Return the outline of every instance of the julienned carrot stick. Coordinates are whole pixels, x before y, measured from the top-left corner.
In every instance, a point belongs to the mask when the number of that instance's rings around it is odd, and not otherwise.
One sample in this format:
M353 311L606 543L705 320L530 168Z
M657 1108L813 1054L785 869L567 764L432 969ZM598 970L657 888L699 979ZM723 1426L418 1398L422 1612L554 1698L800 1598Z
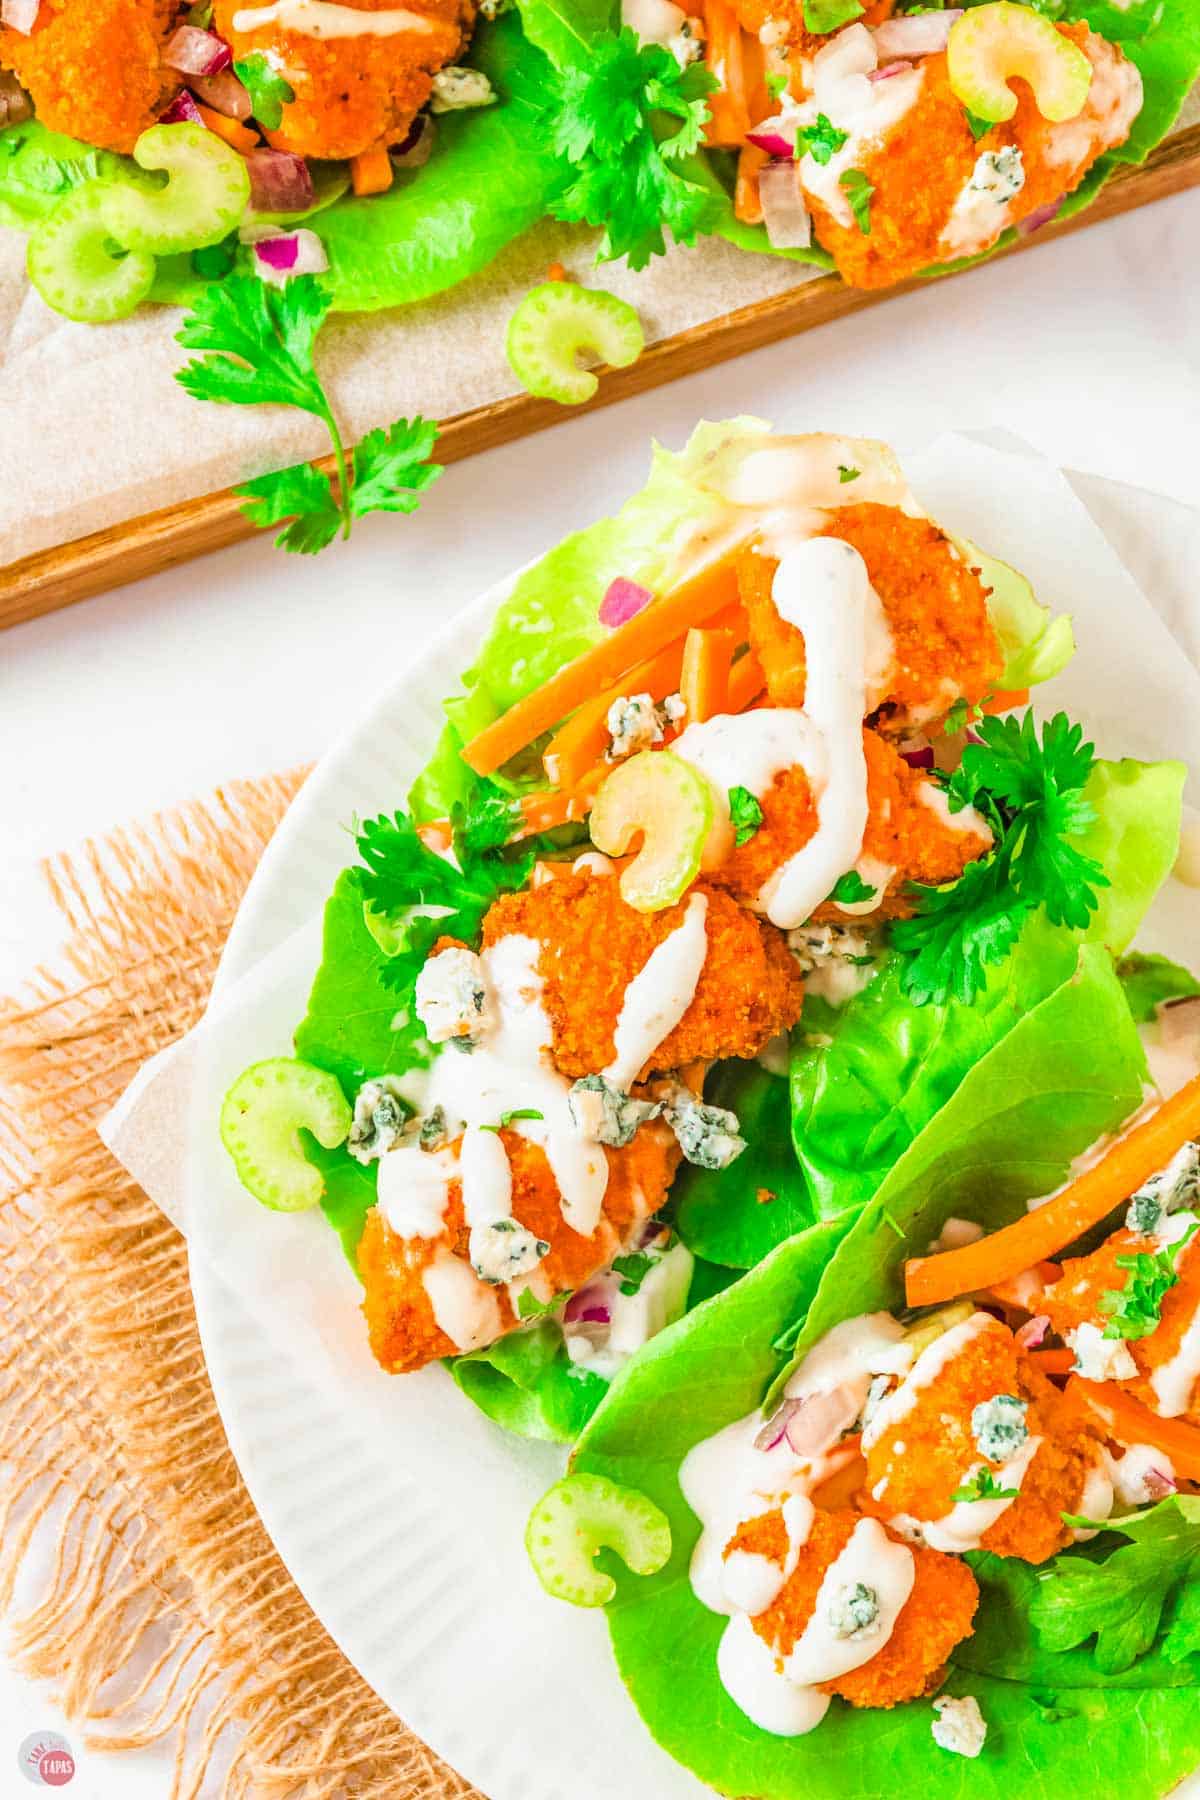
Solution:
M746 91L742 31L736 13L726 0L705 0L706 41L705 54L708 67L720 85L718 91L709 96L710 119L706 129L706 140L711 145L732 148L740 147L752 125Z
M693 624L704 623L725 608L739 603L735 563L732 555L713 564L672 593L650 603L637 615L559 671L537 690L525 696L475 738L461 753L468 765L481 776L492 772L622 674L667 646Z
M1076 1376L1069 1381L1065 1392L1088 1408L1100 1424L1125 1443L1147 1444L1164 1452L1169 1458L1176 1474L1194 1481L1200 1480L1200 1429L1180 1418L1164 1418L1150 1410L1126 1391L1112 1383L1099 1383Z
M1074 1353L1068 1349L1035 1350L1027 1353L1028 1360L1045 1376L1060 1376L1069 1374L1075 1363Z
M765 689L765 676L760 663L752 651L733 663L729 676L727 710L732 713L744 711Z
M694 628L688 631L683 646L679 681L680 696L686 708L686 724L700 723L728 710L729 677L735 645L733 632L721 629Z
M1152 1174L1162 1168L1186 1141L1200 1132L1200 1074L1162 1104L1145 1121L1117 1139L1099 1162L1053 1199L1003 1229L969 1245L934 1256L913 1259L906 1265L906 1290L909 1306L932 1305L1004 1282L1068 1246L1131 1195Z
M740 221L753 225L762 224L764 217L759 182L760 172L769 159L768 155L755 145L746 143L739 153L735 186L734 210L735 216Z
M679 688L685 641L681 638L651 658L623 674L619 681L582 704L552 738L543 755L543 765L550 781L563 788L573 788L603 753L608 743L607 715L612 704L623 695L647 693L658 702Z
M1014 690L995 690L982 701L981 710L986 714L999 714L1027 704L1029 697L1029 688Z

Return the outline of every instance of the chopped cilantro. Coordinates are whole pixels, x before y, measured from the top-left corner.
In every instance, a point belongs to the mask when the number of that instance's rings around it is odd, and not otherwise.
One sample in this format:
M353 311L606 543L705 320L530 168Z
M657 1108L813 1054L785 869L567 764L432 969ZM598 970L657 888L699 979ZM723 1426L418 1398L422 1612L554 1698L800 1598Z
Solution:
M990 121L975 114L969 109L964 109L967 123L972 135L973 139L977 141L991 129L996 121Z
M543 1302L528 1288L523 1288L518 1292L516 1308L518 1319L529 1320L547 1315L563 1306L569 1297L569 1293L565 1290L553 1296L549 1301Z
M951 993L968 1005L980 988L987 965L1002 962L1015 944L1025 922L1040 905L1052 924L1084 928L1097 906L1096 888L1109 885L1101 865L1072 846L1068 839L1093 821L1093 810L1081 794L1094 762L1093 745L1082 742L1082 729L1059 713L1044 726L1040 741L1032 711L1023 716L988 717L979 722L980 744L968 744L946 790L951 813L972 805L987 813L996 835L991 852L966 866L957 882L938 888L911 882L908 890L918 903L915 915L892 925L892 943L909 958L901 976L904 990L917 1005L944 1001Z
M846 484L860 478L861 470L852 466L838 464L839 483Z
M972 1503L980 1501L1015 1499L1020 1491L1016 1488L1002 1488L997 1485L991 1470L986 1467L979 1467L966 1482L952 1491L951 1500L956 1503Z
M819 165L827 165L833 156L848 140L848 133L835 127L825 113L819 113L815 123L801 128L796 133L796 154L808 153Z
M762 824L763 816L761 805L752 792L743 786L738 785L728 789L728 797L731 821L735 829L735 844L740 847L754 836Z
M786 75L778 73L768 73L765 77L765 82L770 99L779 99L786 90L788 85L788 79Z
M626 257L631 268L639 269L666 250L665 229L678 243L693 244L698 233L712 229L715 210L711 192L682 173L677 164L700 148L709 113L706 97L718 84L702 61L682 67L662 45L642 43L629 27L596 42L586 62L562 70L548 131L554 149L573 169L573 178L554 204L555 217L603 227L600 261ZM664 120L677 121L674 131L662 132Z
M864 236L869 236L871 228L870 217L871 200L875 190L874 186L861 170L851 169L843 172L839 178L839 185L846 194L855 221Z
M805 29L816 34L824 34L833 32L863 15L865 8L858 0L804 0L803 15Z
M878 890L863 881L857 870L851 870L842 875L838 880L830 896L831 900L840 905L846 905L863 903L874 898Z
M270 63L264 53L256 52L243 59L235 61L232 66L235 74L249 93L253 118L267 130L277 130L282 125L282 105L292 102L295 97L294 90Z
M1177 1242L1155 1253L1140 1252L1120 1255L1116 1258L1117 1267L1129 1271L1123 1288L1103 1291L1098 1307L1108 1320L1103 1334L1106 1339L1137 1340L1149 1336L1160 1324L1162 1303L1166 1294L1179 1280L1177 1258L1200 1227L1200 1222L1194 1222Z
M965 731L969 725L974 725L984 716L981 707L977 704L969 703L965 697L960 696L949 709L942 724L942 732L946 735L956 735Z
M1053 1652L1073 1651L1094 1636L1093 1658L1097 1669L1106 1676L1121 1674L1158 1643L1167 1663L1178 1664L1200 1651L1200 1497L1176 1495L1147 1510L1103 1523L1101 1529L1130 1539L1101 1561L1081 1556L1058 1556L1042 1566L1029 1614L1035 1634L1043 1647ZM1066 1516L1067 1525L1089 1524Z
M637 1293L656 1260L643 1252L635 1252L615 1259L611 1265L614 1273L621 1277L620 1291L623 1296L631 1296Z
M514 1121L527 1120L544 1120L544 1115L541 1111L530 1108L520 1108L502 1112L498 1123L494 1125L482 1125L480 1129L491 1132L497 1133L506 1128Z

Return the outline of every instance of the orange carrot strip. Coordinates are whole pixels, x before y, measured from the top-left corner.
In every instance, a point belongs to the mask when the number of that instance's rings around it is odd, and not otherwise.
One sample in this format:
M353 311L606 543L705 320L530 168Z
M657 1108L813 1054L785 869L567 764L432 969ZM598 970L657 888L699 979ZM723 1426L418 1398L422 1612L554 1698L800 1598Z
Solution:
M1200 1078L1198 1074L1143 1122L1116 1140L1101 1159L1055 1198L1006 1227L970 1245L932 1256L912 1259L906 1265L906 1291L909 1306L935 1304L1006 1281L1066 1247L1099 1222L1169 1160L1181 1145L1200 1131Z
M371 146L351 159L351 176L354 195L363 196L384 192L392 186L394 179L394 170L386 145L381 142Z
M198 102L197 109L206 127L222 138L236 150L243 153L260 147L261 140L258 132L247 127L235 119L226 116Z
M765 689L765 675L757 658L751 651L733 663L729 676L728 687L727 710L732 713L744 711Z
M522 822L514 834L516 838L554 829L565 824L582 820L590 810L595 793L609 771L608 764L601 763L588 770L580 780L569 788L531 793L523 798L521 804Z
M687 723L700 723L728 710L729 677L733 658L734 638L731 630L692 628L684 639L679 680L679 692L687 710Z
M695 623L702 623L738 601L735 562L731 555L710 566L673 593L655 601L550 678L545 684L520 700L464 748L463 759L479 775L489 774L632 667L662 650Z
M1060 1376L1069 1374L1075 1363L1074 1353L1068 1349L1035 1350L1027 1353L1028 1360L1045 1376Z
M552 738L543 755L543 764L550 779L563 788L573 787L603 754L609 740L607 717L611 705L625 695L647 693L655 700L661 700L679 687L685 642L680 639L649 659L624 673L618 681L580 706Z
M738 157L734 204L735 217L742 222L754 225L762 224L764 216L759 187L759 173L770 157L755 145L747 143L742 147Z
M1027 704L1029 697L1029 688L1014 690L995 690L982 700L980 709L986 714L999 714Z
M1169 1457L1176 1473L1194 1481L1200 1481L1200 1428L1182 1419L1161 1417L1114 1383L1099 1383L1076 1376L1067 1383L1066 1394L1086 1406L1103 1428L1125 1443L1144 1443L1161 1450Z
M705 134L708 145L735 148L740 147L752 125L746 89L742 31L736 14L726 0L706 0L705 10L706 32L705 58L710 70L719 84L719 91L709 96L710 117Z

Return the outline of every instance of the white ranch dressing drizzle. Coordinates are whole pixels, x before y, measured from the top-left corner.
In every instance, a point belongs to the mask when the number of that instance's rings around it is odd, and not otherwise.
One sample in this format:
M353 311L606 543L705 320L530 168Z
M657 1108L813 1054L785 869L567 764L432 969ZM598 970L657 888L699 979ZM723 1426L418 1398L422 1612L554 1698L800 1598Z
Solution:
M797 109L788 111L787 120L802 126L814 124L823 113L838 130L848 133L846 142L822 165L809 153L801 156L798 166L802 188L827 209L838 223L847 228L855 224L854 214L840 180L844 172L861 167L863 159L886 138L919 99L924 79L923 68L915 67L873 84L867 77L879 64L872 34L863 24L852 24L816 53L811 64L813 96Z
M732 1552L724 1559L724 1592L735 1610L753 1617L764 1611L773 1603L796 1568L801 1550L808 1541L815 1515L813 1503L805 1494L789 1495L781 1508L787 1539L787 1550L782 1565L763 1555L738 1549Z
M921 1521L920 1530L926 1543L933 1549L956 1554L979 1548L982 1537L1014 1503L1014 1494L1009 1498L962 1501L954 1503L949 1512L934 1521ZM1043 1440L1039 1436L1030 1435L1012 1457L997 1470L982 1460L973 1463L963 1476L965 1484L985 1468L990 1469L997 1487L1019 1491L1025 1476Z
M860 1518L847 1544L826 1570L816 1596L813 1613L784 1662L784 1673L799 1686L833 1680L868 1662L890 1639L900 1613L910 1596L915 1582L915 1562L911 1549L890 1539L878 1519ZM840 1639L831 1628L829 1613L840 1592L859 1583L875 1591L880 1609L873 1626Z
M400 1145L381 1158L378 1168L377 1204L389 1228L402 1239L437 1238L443 1231L451 1184L458 1176L458 1161L449 1150L427 1152L414 1145Z
M887 1433L895 1427L916 1402L922 1391L932 1385L947 1367L978 1335L987 1330L1002 1329L990 1315L979 1312L951 1328L924 1348L900 1386L882 1400L862 1434L863 1450L868 1451Z
M1187 1411L1197 1382L1200 1378L1200 1309L1196 1310L1184 1332L1175 1355L1155 1368L1149 1378L1157 1402L1155 1410L1163 1417L1178 1417Z
M776 1656L755 1631L749 1615L739 1614L730 1619L718 1646L716 1662L720 1682L739 1710L759 1728L781 1738L806 1734L820 1724L829 1708L830 1697L814 1688L797 1686L779 1669Z
M614 1085L628 1091L643 1066L680 1021L694 997L707 952L707 895L692 893L682 922L659 944L627 986L614 1034L614 1057L603 1073Z
M1115 1498L1113 1471L1116 1465L1102 1445L1098 1457L1087 1469L1079 1498L1072 1510L1080 1516L1098 1521L1108 1520L1112 1512ZM1079 1527L1071 1529L1073 1542L1089 1542L1098 1534L1095 1530Z
M864 1403L873 1376L882 1373L904 1374L912 1365L913 1357L902 1326L887 1312L863 1315L839 1323L816 1342L789 1378L785 1388L786 1398L829 1392L840 1387L853 1387Z
M861 725L866 712L866 608L870 585L863 559L852 546L835 538L812 538L784 549L773 583L773 599L780 616L804 633L806 666L805 713L825 741L825 769L821 777L808 770L819 823L814 836L768 879L756 900L756 908L783 930L799 926L829 894L839 877L858 860L868 820L867 777Z
M461 1352L472 1350L494 1341L503 1328L498 1300L494 1292L478 1280L469 1264L443 1247L422 1273L422 1282L430 1302L437 1325Z
M979 157L959 192L939 239L939 250L949 257L973 254L991 246L1011 221L1017 201L1025 183L1025 175L1017 152L1017 166L1008 179L996 169L997 157L986 152Z
M855 864L854 871L866 886L875 889L870 897L864 900L851 902L835 901L838 912L848 916L863 916L877 911L883 903L889 884L896 872L896 867L864 852Z
M233 16L231 23L234 32L246 34L276 23L285 31L319 40L374 35L386 36L407 32L431 33L438 21L404 8L374 11L338 4L333 0L271 0L270 4L239 9Z
M672 752L693 766L707 778L728 811L728 791L740 785L761 801L780 774L794 765L824 771L824 753L821 738L805 712L798 709L765 707L740 714L715 716L703 722L690 724L671 746Z

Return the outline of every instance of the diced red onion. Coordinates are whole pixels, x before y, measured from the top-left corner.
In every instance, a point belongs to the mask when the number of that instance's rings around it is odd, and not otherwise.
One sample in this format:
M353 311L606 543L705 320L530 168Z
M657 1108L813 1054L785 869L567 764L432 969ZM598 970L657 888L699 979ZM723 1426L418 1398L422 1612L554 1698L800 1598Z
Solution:
M771 129L769 122L767 127L749 132L747 136L747 141L776 159L791 161L794 157L795 148L794 143L777 130Z
M195 98L187 88L182 88L168 107L159 117L159 123L166 124L186 122L203 126L204 121L199 111Z
M597 1323L603 1325L611 1325L611 1312L608 1306L594 1305L583 1309L578 1316L579 1322L584 1323Z
M329 268L328 258L320 238L311 230L301 229L296 231L260 238L252 245L257 272L263 280L282 285L293 276L322 273Z
M1043 1343L1052 1322L1047 1315L1037 1315L1020 1327L1015 1334L1015 1341L1022 1349L1035 1349Z
M38 16L41 0L0 0L0 22L24 35L30 34Z
M249 93L232 69L224 69L214 75L194 77L192 84L195 93L208 107L224 116L243 121L251 116L251 102Z
M980 746L984 745L984 739L980 736L978 732L968 728L964 734L966 742L973 745Z
M428 162L433 149L436 133L434 121L428 114L419 114L404 139L391 150L391 160L397 168L418 168Z
M592 1323L607 1324L611 1323L612 1280L602 1277L587 1284L572 1295L565 1306L563 1316L565 1324Z
M762 170L759 177L759 191L765 226L770 243L775 248L803 248L810 246L812 231L811 219L800 183L797 164L793 161L773 161Z
M870 83L877 84L914 67L910 60L897 60L868 72L867 78Z
M1019 222L1016 228L1020 236L1029 236L1055 219L1063 202L1059 199L1044 204L1036 209Z
M162 60L166 66L187 75L212 76L230 67L234 57L230 45L214 33L193 26L183 25L176 29L163 50Z
M266 148L249 151L245 157L251 184L251 210L262 212L303 212L314 203L314 191L311 175L304 158L289 152Z
M877 26L872 34L877 55L881 61L934 54L945 50L952 26L962 15L962 8L892 18Z
M27 121L33 114L33 107L29 96L14 76L0 69L0 129Z
M602 599L599 610L599 622L608 627L615 627L625 624L644 608L653 598L652 592L643 586L625 577L617 577L611 582Z
M839 1386L830 1390L814 1394L806 1398L798 1412L791 1416L785 1426L787 1439L794 1452L801 1456L816 1456L828 1449L838 1438L856 1422L860 1409L859 1395L848 1386Z
M1178 1491L1178 1485L1174 1477L1157 1468L1147 1468L1143 1476L1143 1480L1147 1495L1152 1500L1161 1500Z
M920 747L901 751L902 759L911 767L917 769L929 769L935 766L934 750L931 744Z
M755 1438L753 1447L757 1450L766 1452L775 1448L785 1438L789 1422L800 1409L803 1403L798 1398L785 1399L769 1421L760 1430Z

